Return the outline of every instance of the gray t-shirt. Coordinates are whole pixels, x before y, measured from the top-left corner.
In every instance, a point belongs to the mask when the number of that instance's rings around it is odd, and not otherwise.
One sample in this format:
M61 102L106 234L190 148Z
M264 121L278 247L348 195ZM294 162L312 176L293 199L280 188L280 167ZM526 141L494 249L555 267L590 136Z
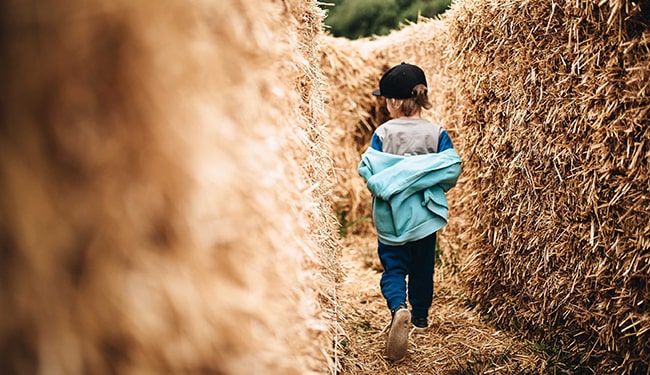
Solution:
M438 143L442 127L427 120L416 118L399 118L390 120L381 125L376 129L375 133L382 143L382 151L388 153L399 155L418 155L438 152Z

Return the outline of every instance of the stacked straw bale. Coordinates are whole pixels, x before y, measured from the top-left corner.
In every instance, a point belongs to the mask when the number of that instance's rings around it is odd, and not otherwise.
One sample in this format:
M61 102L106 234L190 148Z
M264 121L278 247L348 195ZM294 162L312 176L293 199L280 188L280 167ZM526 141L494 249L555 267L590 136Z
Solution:
M459 243L471 258L464 273L471 300L479 301L498 324L523 331L559 357L596 373L645 373L650 371L650 190L650 8L648 2L583 0L560 2L512 1L460 2L448 16L449 38L448 58L453 74L449 87L450 111L459 111L464 158L463 196L457 198L466 224ZM574 358L563 358L567 349Z
M436 105L424 116L438 121L449 131L465 165L457 187L449 192L450 224L443 230L443 239L463 264L462 277L469 296L499 325L525 334L555 358L559 368L598 373L647 373L650 360L650 219L650 129L650 59L649 2L591 1L457 1L442 20L419 22L385 37L352 41L329 38L323 49L323 70L330 81L329 100L333 139L347 149L334 154L342 187L336 189L339 208L348 212L350 222L369 216L369 197L362 180L355 175L360 152L366 148L373 129L386 118L378 115L377 105L369 95L385 68L405 60L424 67ZM370 229L369 222L359 232Z
M128 1L33 1L11 0L0 3L0 96L0 307L0 374L63 373L67 374L152 373L286 374L324 373L331 370L331 339L325 315L334 303L332 285L336 270L334 226L328 202L333 176L325 142L322 83L317 64L322 14L314 3L299 1L159 1L154 4Z

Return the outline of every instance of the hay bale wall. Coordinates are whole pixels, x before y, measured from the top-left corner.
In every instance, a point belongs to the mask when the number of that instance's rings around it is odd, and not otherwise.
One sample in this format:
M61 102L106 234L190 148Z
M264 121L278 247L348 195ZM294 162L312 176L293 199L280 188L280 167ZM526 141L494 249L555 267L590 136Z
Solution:
M0 307L0 374L160 373L283 374L326 373L333 367L330 358L331 336L324 316L332 299L333 271L325 269L323 259L335 264L336 245L328 199L333 179L323 127L322 84L316 65L322 15L314 3L298 1L214 1L135 3L128 1L7 1L0 4L0 120Z
M600 373L647 373L650 355L650 319L648 275L650 271L649 146L649 108L650 55L647 2L615 1L606 2L458 1L442 20L420 22L382 38L353 41L327 39L322 68L330 80L331 115L335 138L349 150L335 153L343 183L339 189L340 206L350 210L352 221L370 214L369 200L362 180L355 176L360 152L366 148L373 129L378 125L376 103L367 97L386 67L405 61L420 65L426 70L435 101L434 112L424 114L447 127L464 162L459 185L448 194L451 209L449 225L443 230L443 241L463 267L460 276L469 295L497 325L520 332L537 341L564 370Z
M650 85L650 8L648 2L616 1L535 2L531 1L461 2L448 17L450 60L455 70L448 96L456 98L452 107L461 110L464 155L465 193L458 201L468 224L461 243L471 258L464 275L471 298L480 302L499 325L521 330L553 350L569 350L583 366L597 373L646 373L650 364L650 287L647 280L650 273L650 176Z

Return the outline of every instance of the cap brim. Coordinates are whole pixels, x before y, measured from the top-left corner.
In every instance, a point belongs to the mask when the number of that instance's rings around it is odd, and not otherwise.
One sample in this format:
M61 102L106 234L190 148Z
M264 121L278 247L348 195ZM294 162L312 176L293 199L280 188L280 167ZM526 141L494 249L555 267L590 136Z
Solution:
M380 93L380 89L377 89L375 90L371 93L375 96L382 96L381 91Z

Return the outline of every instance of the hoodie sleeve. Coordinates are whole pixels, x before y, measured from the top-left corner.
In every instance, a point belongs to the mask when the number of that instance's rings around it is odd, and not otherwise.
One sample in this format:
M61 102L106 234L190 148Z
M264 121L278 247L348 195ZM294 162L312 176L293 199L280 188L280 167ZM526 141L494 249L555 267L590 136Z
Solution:
M408 195L437 185L446 191L455 185L460 173L461 161L457 153L452 148L440 153L414 156L406 158L401 162L372 175L367 180L368 189L381 199L388 200L395 194L402 193Z
M359 175L367 181L372 176L372 172L370 169L368 165L363 158L362 158L360 163L358 167L358 171Z
M385 170L390 169L391 166L399 163L399 161L403 159L403 156L394 155L381 152L370 147L362 154L360 163L358 169L358 174L368 182L377 174ZM368 183L367 186L373 195L376 195L377 190L382 187L375 184ZM376 178L373 179L379 182Z

